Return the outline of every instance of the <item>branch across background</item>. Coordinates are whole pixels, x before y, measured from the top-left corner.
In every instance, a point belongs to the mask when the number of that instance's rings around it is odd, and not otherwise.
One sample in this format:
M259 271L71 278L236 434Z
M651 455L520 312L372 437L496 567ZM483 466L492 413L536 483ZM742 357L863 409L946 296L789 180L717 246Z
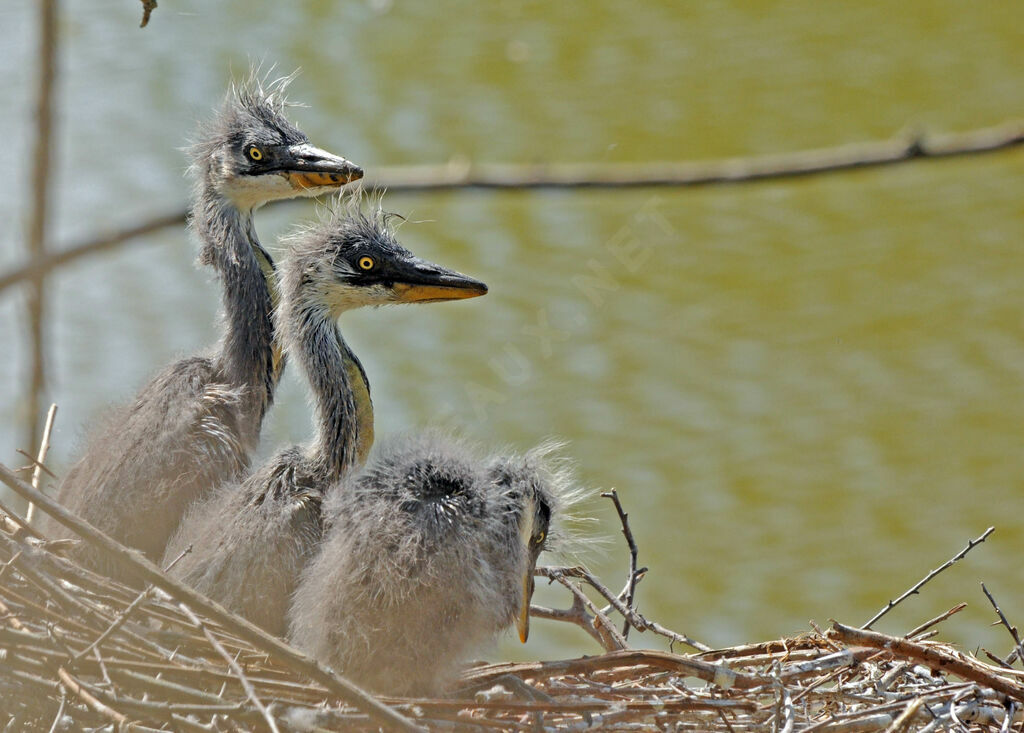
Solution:
M868 142L830 148L706 162L662 162L635 164L472 164L460 161L441 165L379 167L365 182L366 189L402 193L465 190L583 189L606 188L685 187L755 183L922 161L1008 151L1024 144L1024 119L966 132ZM58 250L54 248L0 275L0 292L24 281L39 277L82 257L110 250L170 227L183 225L186 219L185 206L111 233L94 235Z

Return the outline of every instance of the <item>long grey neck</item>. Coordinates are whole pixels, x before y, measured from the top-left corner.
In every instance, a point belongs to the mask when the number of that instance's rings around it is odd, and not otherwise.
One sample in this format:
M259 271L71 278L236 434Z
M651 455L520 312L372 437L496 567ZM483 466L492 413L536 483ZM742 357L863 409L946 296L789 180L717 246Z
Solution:
M193 210L193 224L203 243L200 260L216 269L222 281L222 297L225 316L225 331L220 353L216 360L228 383L244 388L243 398L249 420L250 439L256 440L262 420L271 403L279 374L274 355L271 293L257 253L266 260L266 267L273 269L273 264L259 243L253 225L251 212L241 212L211 189L201 191Z
M321 477L329 481L337 480L349 469L361 464L362 439L361 420L357 408L357 395L353 388L353 363L359 364L345 343L329 308L325 304L313 302L288 302L283 304L289 350L311 385L316 416L317 433L309 455ZM365 385L365 376L360 380Z

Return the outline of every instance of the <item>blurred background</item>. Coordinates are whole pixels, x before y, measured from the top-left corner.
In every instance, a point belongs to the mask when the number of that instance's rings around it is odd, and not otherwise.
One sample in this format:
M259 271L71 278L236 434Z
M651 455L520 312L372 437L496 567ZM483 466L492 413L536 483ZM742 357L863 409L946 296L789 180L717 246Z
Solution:
M964 600L971 607L944 624L942 638L1003 654L1010 648L978 586L984 579L1011 620L1024 624L1024 420L1024 152L1017 150L798 179L712 187L389 195L385 206L408 217L399 237L415 252L488 281L492 292L476 302L352 313L340 325L371 376L379 436L440 421L495 446L525 448L550 435L564 438L585 486L619 489L649 574L638 588L641 613L712 645L732 645L808 630L807 620L860 623L993 524L992 538L881 622L879 630L902 632ZM302 2L165 0L142 31L133 0L71 0L60 5L50 249L183 207L189 193L182 150L190 134L254 60L302 73L291 87L292 117L315 142L367 168L410 164L701 161L803 150L906 135L970 130L1024 117L1024 5L930 0L823 6L818 2L560 3L511 1L482 4L307 0ZM180 225L55 271L47 280L46 401L60 404L48 463L59 476L67 470L86 428L107 405L126 400L162 364L217 340L218 290L209 273L195 268L195 243ZM36 65L36 3L18 0L0 6L0 221L0 274L25 261ZM23 466L29 363L23 285L0 293L0 459ZM266 454L310 434L304 387L290 371L263 435ZM534 658L597 652L580 629L539 620L526 648L507 640L493 657ZM613 588L624 582L627 556L612 506L599 498L589 507L607 544L582 558ZM268 208L256 218L264 244L314 212L310 202ZM567 606L566 594L541 588L539 602Z

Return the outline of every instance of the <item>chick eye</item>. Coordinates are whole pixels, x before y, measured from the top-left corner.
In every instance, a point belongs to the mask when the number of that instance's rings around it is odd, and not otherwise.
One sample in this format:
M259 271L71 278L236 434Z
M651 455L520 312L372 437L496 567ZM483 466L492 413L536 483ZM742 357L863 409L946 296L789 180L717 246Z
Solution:
M263 151L259 147L255 146L251 146L247 151L249 156L251 160L256 161L260 161L263 159L264 155Z
M543 543L546 537L546 532L541 530L537 535L533 537L532 542L536 547Z
M364 256L359 258L358 265L362 270L367 271L373 269L375 264L374 259L368 256Z

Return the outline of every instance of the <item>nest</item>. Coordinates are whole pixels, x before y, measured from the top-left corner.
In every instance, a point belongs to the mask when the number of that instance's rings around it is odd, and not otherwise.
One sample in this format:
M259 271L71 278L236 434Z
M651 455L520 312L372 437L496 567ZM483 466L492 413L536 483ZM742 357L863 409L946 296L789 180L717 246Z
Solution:
M630 551L628 582L616 594L583 568L540 568L537 573L564 587L571 605L564 609L534 608L534 615L574 623L587 631L604 652L571 660L477 666L467 670L453 696L433 699L372 697L325 668L162 574L140 557L85 525L0 466L0 480L77 530L84 539L140 571L146 588L131 588L80 567L62 555L69 541L48 541L8 509L0 507L0 720L5 730L80 730L84 729L216 731L413 730L585 730L803 731L946 730L1007 731L1024 725L1024 672L1010 666L1024 655L1014 628L1015 649L1008 658L983 661L933 639L935 626L959 610L959 606L900 637L839 624L794 638L714 650L646 619L632 605L636 584L644 575L625 513L612 493ZM695 653L628 648L629 631L659 635ZM988 536L988 532L904 595L909 595ZM903 598L889 604L873 622Z

